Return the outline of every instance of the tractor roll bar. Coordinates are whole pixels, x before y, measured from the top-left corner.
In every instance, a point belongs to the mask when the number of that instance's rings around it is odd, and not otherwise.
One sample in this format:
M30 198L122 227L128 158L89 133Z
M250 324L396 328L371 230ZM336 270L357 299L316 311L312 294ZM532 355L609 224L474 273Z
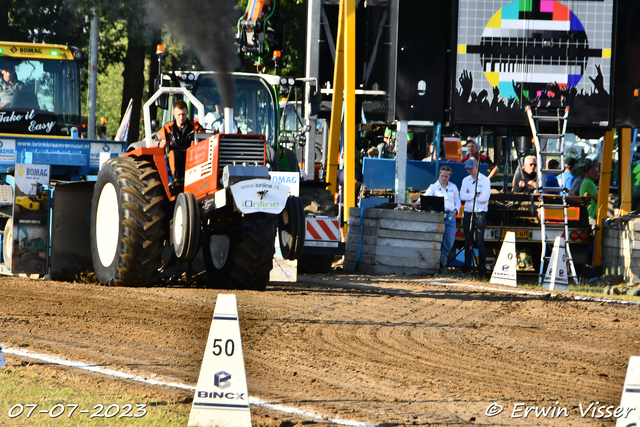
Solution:
M160 87L156 93L144 104L143 109L145 132L145 137L146 147L152 147L151 135L152 131L151 126L150 107L162 94L183 94L197 109L199 118L203 119L205 114L204 105L192 94L187 89L180 87Z

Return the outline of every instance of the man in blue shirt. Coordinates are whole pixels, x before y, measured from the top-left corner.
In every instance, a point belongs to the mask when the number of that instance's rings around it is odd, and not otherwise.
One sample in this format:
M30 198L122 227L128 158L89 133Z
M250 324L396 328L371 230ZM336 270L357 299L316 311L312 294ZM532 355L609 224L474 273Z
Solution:
M569 157L565 157L564 162L565 171L557 176L558 181L560 185L568 191L572 188L572 185L576 177L573 174L575 169L577 165L575 158Z
M546 173L545 187L549 187L558 188L560 187L558 179L556 176L551 173ZM551 170L560 169L560 164L557 159L550 159L547 164L547 169Z

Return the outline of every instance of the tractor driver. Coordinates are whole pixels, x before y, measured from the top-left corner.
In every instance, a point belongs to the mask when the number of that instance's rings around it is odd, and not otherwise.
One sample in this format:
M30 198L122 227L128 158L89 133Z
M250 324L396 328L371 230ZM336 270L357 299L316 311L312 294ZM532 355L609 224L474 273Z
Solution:
M159 147L164 148L167 155L167 161L172 181L177 181L175 185L183 180L185 171L186 153L187 149L191 146L194 140L195 132L203 132L202 127L197 123L189 121L187 104L182 100L177 100L174 105L173 114L175 120L166 124L160 129L155 138Z

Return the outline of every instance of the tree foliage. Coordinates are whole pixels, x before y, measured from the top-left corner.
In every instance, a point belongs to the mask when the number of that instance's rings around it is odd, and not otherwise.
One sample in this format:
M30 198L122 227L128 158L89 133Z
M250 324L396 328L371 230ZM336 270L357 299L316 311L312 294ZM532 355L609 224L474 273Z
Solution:
M98 114L108 116L108 133L112 134L120 119L114 110L117 96L112 92L120 91L120 115L124 112L130 98L134 99L134 123L139 121L143 97L153 90L153 81L158 69L155 47L160 42L166 45L163 70L204 70L199 54L176 40L185 38L171 34L166 25L162 27L150 23L148 0L3 0L3 7L0 13L0 40L41 43L67 44L80 48L88 57L90 48L90 28L94 9L100 16L98 62L99 84L97 106ZM296 76L302 76L304 71L305 0L278 0L278 8L285 18L286 44L283 69L280 74ZM88 59L82 68L87 71L82 78L83 102L86 106L88 82ZM237 0L236 7L237 18L241 17L249 0ZM131 126L130 141L139 139L137 126ZM235 22L224 22L229 27L229 31L235 31ZM192 19L199 19L197 7ZM206 25L217 25L213 22Z
M87 35L89 24L85 17L93 5L91 1L73 2L66 0L4 0L2 11L0 15L0 40L42 43L68 44L84 48L87 44Z

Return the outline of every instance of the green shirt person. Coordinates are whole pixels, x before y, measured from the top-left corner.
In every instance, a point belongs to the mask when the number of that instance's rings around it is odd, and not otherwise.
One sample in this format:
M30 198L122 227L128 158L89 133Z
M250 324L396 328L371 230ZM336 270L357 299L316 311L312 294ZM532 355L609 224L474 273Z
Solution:
M590 197L590 202L588 208L589 223L595 226L597 215L598 188L596 182L598 180L599 172L599 165L595 163L590 163L585 166L585 177L579 191L580 196L585 197Z

